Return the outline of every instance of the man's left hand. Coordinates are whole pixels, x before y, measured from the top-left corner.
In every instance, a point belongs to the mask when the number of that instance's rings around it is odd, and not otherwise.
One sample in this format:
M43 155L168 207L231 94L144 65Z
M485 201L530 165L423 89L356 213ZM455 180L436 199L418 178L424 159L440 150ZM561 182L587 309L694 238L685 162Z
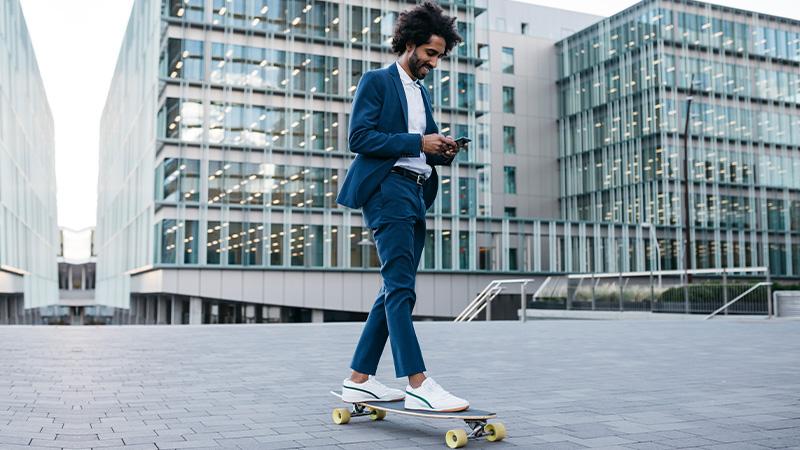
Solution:
M453 144L449 146L448 146L442 151L442 155L448 158L454 158L457 154L459 152L459 148L453 139L454 138L450 135L449 134L446 138Z

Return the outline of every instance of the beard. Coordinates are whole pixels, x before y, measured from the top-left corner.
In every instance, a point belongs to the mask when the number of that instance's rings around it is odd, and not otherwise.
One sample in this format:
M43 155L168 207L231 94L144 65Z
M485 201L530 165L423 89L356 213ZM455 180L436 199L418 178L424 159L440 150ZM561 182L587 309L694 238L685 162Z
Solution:
M413 76L417 79L424 79L426 75L431 72L434 68L422 61L417 57L416 53L412 53L409 58L409 67L411 71ZM423 68L428 70L422 70Z

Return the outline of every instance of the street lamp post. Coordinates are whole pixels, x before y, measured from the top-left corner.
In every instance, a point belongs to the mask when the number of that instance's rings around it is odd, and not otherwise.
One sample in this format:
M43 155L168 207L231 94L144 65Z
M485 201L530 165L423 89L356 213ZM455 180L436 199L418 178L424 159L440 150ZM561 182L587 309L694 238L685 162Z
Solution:
M690 264L690 253L689 249L690 243L690 233L689 228L690 224L689 213L689 167L688 162L689 158L688 149L688 144L690 136L689 128L691 113L691 106L693 99L694 73L692 74L689 85L689 94L687 97L687 104L686 117L684 131L683 160L684 183L683 196L684 238L684 244L682 248L684 255L684 265L685 283L684 287L685 313L689 314L688 286L691 281L689 272Z
M660 247L657 240L656 231L654 225L648 222L644 222L640 225L649 229L649 233L651 238L651 248L654 244L656 255L656 263L658 275L658 285L660 289L662 285L661 264L661 260ZM651 265L651 273L652 271L652 263Z

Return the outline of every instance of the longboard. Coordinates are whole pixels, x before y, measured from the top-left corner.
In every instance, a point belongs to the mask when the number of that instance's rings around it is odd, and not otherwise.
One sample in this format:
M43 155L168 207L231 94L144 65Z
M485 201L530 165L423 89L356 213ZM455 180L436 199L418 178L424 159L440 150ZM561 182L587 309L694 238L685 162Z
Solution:
M506 437L506 430L504 425L500 422L487 423L489 419L496 419L496 413L477 409L469 409L457 412L440 412L405 409L402 400L398 401L380 402L369 401L350 403L353 409L343 408L337 408L333 410L332 416L334 423L342 425L347 424L352 417L367 416L376 421L383 420L388 412L422 418L445 419L459 419L464 421L469 429L469 433L463 429L449 430L446 435L446 444L451 448L459 448L465 446L470 439L476 439L485 438L489 441L500 441ZM341 394L330 390L330 393L342 400Z

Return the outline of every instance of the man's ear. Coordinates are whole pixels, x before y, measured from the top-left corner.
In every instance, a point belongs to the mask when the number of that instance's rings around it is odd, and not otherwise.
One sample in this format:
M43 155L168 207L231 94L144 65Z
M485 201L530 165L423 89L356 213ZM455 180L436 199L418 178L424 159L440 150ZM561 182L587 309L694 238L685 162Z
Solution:
M406 53L412 52L412 54L416 47L413 43L407 42L406 45Z

